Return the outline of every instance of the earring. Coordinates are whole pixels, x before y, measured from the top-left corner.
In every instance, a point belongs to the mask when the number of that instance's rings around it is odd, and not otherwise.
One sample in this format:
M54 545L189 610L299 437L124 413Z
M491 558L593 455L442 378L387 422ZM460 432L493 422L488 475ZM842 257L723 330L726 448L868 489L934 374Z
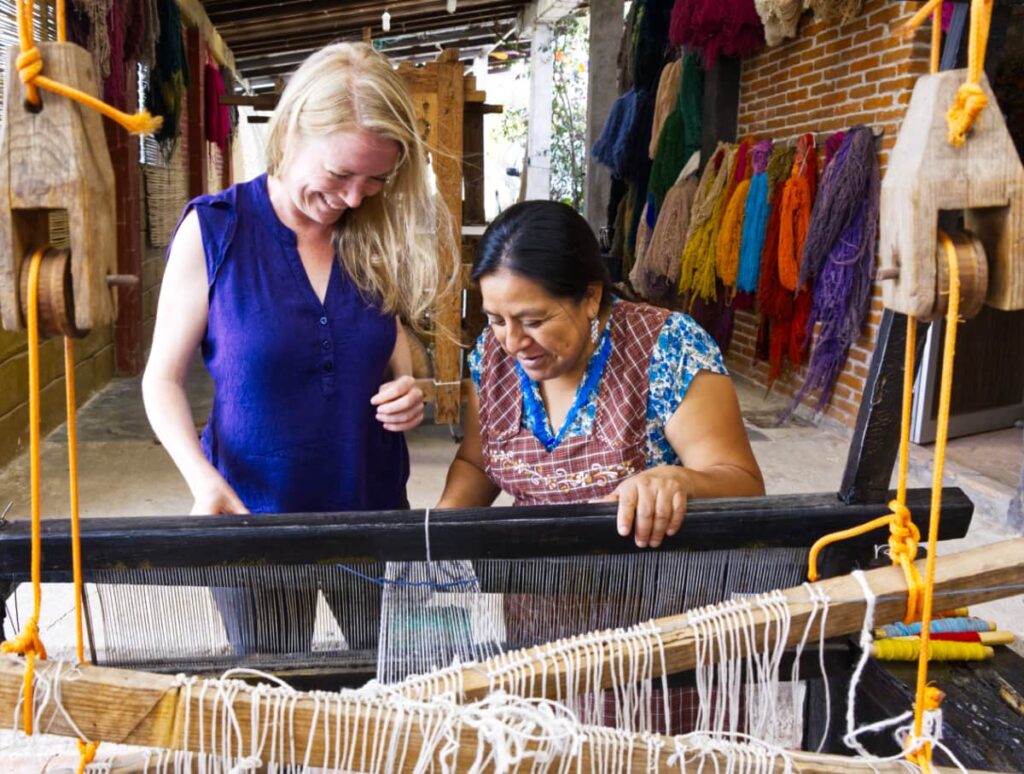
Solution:
M590 325L590 336L592 343L596 344L598 340L599 336L599 327L598 318L595 317L591 320Z

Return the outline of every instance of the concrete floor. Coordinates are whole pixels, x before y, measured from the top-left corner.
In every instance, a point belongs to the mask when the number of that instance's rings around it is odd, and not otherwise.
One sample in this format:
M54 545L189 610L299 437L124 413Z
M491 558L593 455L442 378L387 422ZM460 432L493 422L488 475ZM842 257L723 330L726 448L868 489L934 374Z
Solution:
M192 506L188 491L167 455L154 437L144 414L138 379L118 379L89 402L78 414L81 509L83 517L184 515ZM746 425L770 494L831 491L838 488L847 456L848 436L838 428L814 423L806 414L797 414L781 427L775 421L784 402L749 383L739 380L736 384ZM991 543L1014 536L1006 517L1008 503L1015 492L1022 461L1021 431L1016 429L951 441L944 483L963 487L976 503L976 513L968 538L942 545L942 552ZM408 435L412 467L408 491L412 507L429 507L436 502L456 447L448 427L426 424ZM65 432L62 427L44 439L42 510L45 518L67 518L67 449ZM73 596L67 584L49 584L44 593L42 637L53 654L73 653ZM65 741L51 740L29 750L18 742L18 757L3 752L11 737L0 732L0 772L39 770L40 761L49 758L58 769L73 761ZM9 520L29 518L27 454L0 470L0 513L7 506ZM974 612L1024 637L1024 596L974 608ZM210 407L211 388L203 370L195 368L190 387L197 427L201 426ZM931 448L912 447L911 475L913 487L931 485ZM8 602L8 608L19 620L30 607L30 589L24 583Z

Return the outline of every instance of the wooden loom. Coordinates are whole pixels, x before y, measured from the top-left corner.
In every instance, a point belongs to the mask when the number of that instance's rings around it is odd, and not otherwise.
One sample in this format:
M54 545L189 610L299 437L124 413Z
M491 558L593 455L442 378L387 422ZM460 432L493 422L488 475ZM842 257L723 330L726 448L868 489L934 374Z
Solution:
M215 713L191 692L186 693L172 677L80 666L74 680L61 681L62 704L87 737L140 746L196 750L214 748ZM945 557L939 561L935 592L949 608L1003 597L1024 583L1024 538ZM395 718L368 707L353 717L351 708L339 704L336 710L310 697L296 696L291 706L292 752L282 754L279 763L301 763L301 756L311 749L312 761L326 760L326 743L319 733L332 722L365 722L363 734L383 734ZM846 635L862 628L866 604L861 586L849 576L816 583L834 602L825 629L826 636ZM907 604L905 582L899 568L887 567L865 573L865 579L877 597L875 620L900 618ZM693 650L694 634L684 616L654 621L664 638L666 672L690 669L696 664ZM563 672L563 661L535 648L536 659L549 662L542 676L530 682L530 695L564 695L571 685ZM471 701L496 687L486 663L462 671L460 701ZM0 699L7 707L17 704L22 676L21 664L10 658L0 660ZM802 587L785 591L794 624L788 639L790 647L799 642L801 627L812 613L808 592ZM603 686L612 684L612 672L632 656L617 650L614 642L608 642L588 669L599 670ZM670 770L673 745L666 739L651 768L647 749L638 737L631 763L639 770ZM838 756L803 757L798 770L811 772L855 770L852 761ZM468 767L481 744L487 744L473 727L460 727L458 763ZM232 702L242 732L240 750L251 749L249 700ZM597 755L595 738L589 738L574 754L573 763L588 769ZM414 761L423 748L422 732L412 727L406 735L409 755ZM51 733L77 735L66 721L54 712ZM891 768L877 763L875 771L906 770L894 762ZM760 640L764 618L754 622ZM514 683L497 683L506 690L515 690ZM745 651L744 639L736 640Z

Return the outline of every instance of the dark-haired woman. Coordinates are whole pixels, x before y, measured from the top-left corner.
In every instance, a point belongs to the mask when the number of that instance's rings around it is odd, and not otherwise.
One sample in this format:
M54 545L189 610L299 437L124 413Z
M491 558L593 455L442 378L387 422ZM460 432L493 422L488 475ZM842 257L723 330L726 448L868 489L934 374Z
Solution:
M618 500L618 533L633 536L637 545L655 547L680 528L689 498L764 494L763 480L743 426L736 395L715 342L689 316L612 298L606 269L590 226L571 207L555 202L536 201L517 204L501 214L483 235L472 273L490 323L469 358L476 391L470 398L464 440L451 466L439 507L489 506L502 489L522 505Z

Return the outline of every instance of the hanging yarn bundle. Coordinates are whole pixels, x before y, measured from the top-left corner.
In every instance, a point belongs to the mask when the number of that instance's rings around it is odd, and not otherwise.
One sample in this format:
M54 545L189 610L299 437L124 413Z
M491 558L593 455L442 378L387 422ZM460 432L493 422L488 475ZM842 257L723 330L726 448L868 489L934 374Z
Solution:
M658 144L661 132L666 120L676 109L681 80L683 63L681 58L673 60L665 65L658 83L658 87L655 100L655 108L648 154L653 160L657 152Z
M636 89L630 89L619 97L612 106L601 133L591 149L591 154L594 159L608 168L615 177L624 177L623 173L626 141L630 134L635 121L638 96Z
M669 188L673 185L687 159L700 148L701 140L703 92L703 73L696 54L690 53L683 60L681 80L674 109L665 121L657 141L657 150L653 158L648 188L649 193L653 196L654 210L659 211Z
M803 0L805 8L810 8L813 12L815 21L835 25L842 25L849 22L860 13L863 0Z
M716 248L716 272L718 277L727 288L734 288L738 272L739 256L746 202L749 191L752 171L750 152L752 145L748 140L740 145L731 185L726 197L727 202L723 213Z
M719 56L746 57L764 48L765 40L763 27L752 0L676 0L672 11L669 29L669 40L672 45L699 49L702 53L705 66L711 67Z
M139 62L148 68L152 68L156 60L156 46L161 34L160 19L160 14L158 6L158 0L143 0L143 10L142 33L138 48L138 56Z
M769 211L769 196L767 174L768 163L772 149L772 140L766 140L757 144L751 152L753 174L745 206L736 285L738 291L753 293L757 288L761 265L761 256Z
M804 0L754 0L755 8L764 27L765 42L768 47L775 47L787 39L796 37L799 21L804 9Z
M103 96L105 101L120 108L125 108L126 92L126 63L127 27L131 7L131 3L110 2L106 21L107 43L109 51L108 72L103 82Z
M644 271L631 281L634 287L648 300L668 304L675 295L680 277L682 256L698 186L696 176L699 166L700 152L693 154L679 175L679 179L666 195L647 250Z
M809 289L798 285L800 262L809 225L817 186L817 156L813 134L806 134L798 139L793 169L783 188L780 204L777 273L777 281L793 301L793 309L788 326L788 336L784 341L781 329L772 331L769 358L771 365L769 383L781 373L782 348L787 349L790 362L796 365L803 361L808 339L806 332L812 305L812 300Z
M206 139L219 147L222 152L226 151L227 144L231 131L229 111L227 106L221 103L221 98L226 92L220 69L212 62L208 62L204 68L205 120Z
M180 11L176 0L158 0L160 37L157 44L155 62L150 74L150 80L146 103L151 112L164 117L163 124L155 136L165 157L170 159L177 141L180 129L179 125L185 90L189 81Z
M859 336L868 310L877 235L880 179L874 135L868 127L856 126L847 133L840 148L826 169L813 210L798 281L802 284L811 277L815 277L812 311L807 330L820 323L820 328L805 381L795 397L790 411L812 390L819 389L818 411L822 410L827 404L851 346Z
M816 189L817 171L817 158L813 135L806 134L799 137L793 169L783 188L780 210L778 261L779 280L784 288L792 292L797 292L801 258L809 226Z
M784 188L783 184L792 166L795 150L787 145L776 144L768 163L767 178L770 210L761 257L761 268L758 286L758 299L762 317L761 326L768 341L768 358L770 365L768 390L781 371L783 353L789 338L794 308L793 295L780 284L778 276L778 237L780 225L780 205Z
M665 57L669 23L673 0L638 0L638 6L631 37L631 68L634 87L655 92L658 83Z
M690 296L691 305L696 297L708 302L715 301L717 294L716 287L715 256L718 231L725 202L726 194L738 151L734 146L720 143L712 159L706 166L694 198L681 265L679 284L680 296Z

